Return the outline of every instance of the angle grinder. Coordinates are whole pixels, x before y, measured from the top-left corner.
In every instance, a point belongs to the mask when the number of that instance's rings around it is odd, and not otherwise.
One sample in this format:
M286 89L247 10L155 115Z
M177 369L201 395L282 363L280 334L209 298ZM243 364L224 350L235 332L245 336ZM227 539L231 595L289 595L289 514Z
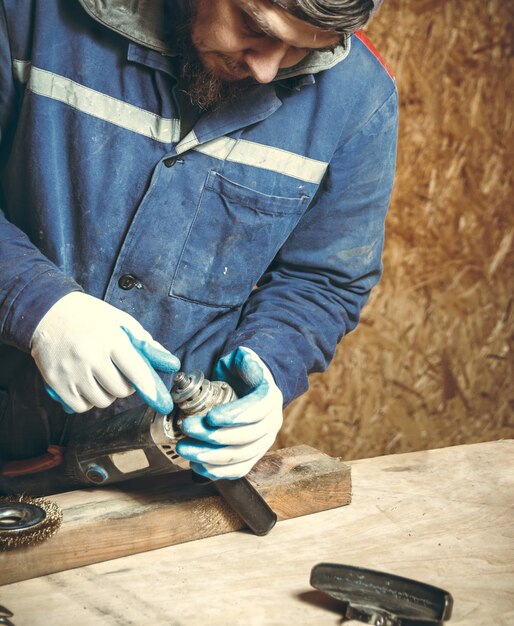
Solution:
M189 468L189 463L176 453L176 443L185 436L180 427L183 420L196 415L205 415L212 407L237 399L235 392L225 381L209 381L200 370L193 370L188 374L181 372L175 373L172 396L178 410L164 417L149 407L136 407L112 417L96 420L92 423L85 420L80 427L74 428L67 445L64 462L64 473L75 485L106 485L144 476L163 474ZM266 535L276 523L276 515L258 492L245 477L235 480L223 479L211 482L213 486L256 535ZM197 482L205 482L199 476Z

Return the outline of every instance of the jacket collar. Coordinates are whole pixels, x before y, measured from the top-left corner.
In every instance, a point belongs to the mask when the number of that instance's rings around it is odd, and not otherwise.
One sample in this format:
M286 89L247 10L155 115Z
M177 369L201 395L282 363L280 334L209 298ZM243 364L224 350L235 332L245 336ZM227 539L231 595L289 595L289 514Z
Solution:
M108 0L78 0L83 8L93 19L121 35L136 43L165 55L172 55L176 54L173 48L171 31L169 27L174 11L183 10L188 0ZM315 74L332 67L346 58L350 51L351 41L349 37L346 47L339 46L333 51L313 51L293 67L280 70L275 80L282 80L308 74Z

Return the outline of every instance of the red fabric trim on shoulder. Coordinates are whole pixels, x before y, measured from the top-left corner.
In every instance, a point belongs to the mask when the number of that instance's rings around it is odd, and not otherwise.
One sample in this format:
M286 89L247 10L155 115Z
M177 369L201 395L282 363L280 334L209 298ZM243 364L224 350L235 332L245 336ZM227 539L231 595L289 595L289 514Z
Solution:
M364 33L363 31L359 30L354 33L355 36L360 39L363 43L377 59L381 64L384 68L390 77L394 80L394 74L390 70L386 64L384 60L373 45L369 39Z

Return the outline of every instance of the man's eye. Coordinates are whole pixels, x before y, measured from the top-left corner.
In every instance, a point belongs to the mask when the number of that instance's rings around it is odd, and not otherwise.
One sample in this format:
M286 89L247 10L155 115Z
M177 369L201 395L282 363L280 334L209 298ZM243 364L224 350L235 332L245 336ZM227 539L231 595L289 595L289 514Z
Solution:
M246 32L250 35L261 37L266 36L266 35L256 22L256 21L252 19L249 15L245 13L243 17L243 21Z

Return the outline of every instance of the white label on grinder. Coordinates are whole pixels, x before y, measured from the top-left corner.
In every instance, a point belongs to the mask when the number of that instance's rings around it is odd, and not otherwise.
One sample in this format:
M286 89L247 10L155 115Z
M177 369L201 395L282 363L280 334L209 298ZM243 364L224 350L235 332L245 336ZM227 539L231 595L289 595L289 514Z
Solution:
M110 455L110 458L112 462L121 473L129 473L149 467L149 462L143 450L131 450L129 451L117 453Z

